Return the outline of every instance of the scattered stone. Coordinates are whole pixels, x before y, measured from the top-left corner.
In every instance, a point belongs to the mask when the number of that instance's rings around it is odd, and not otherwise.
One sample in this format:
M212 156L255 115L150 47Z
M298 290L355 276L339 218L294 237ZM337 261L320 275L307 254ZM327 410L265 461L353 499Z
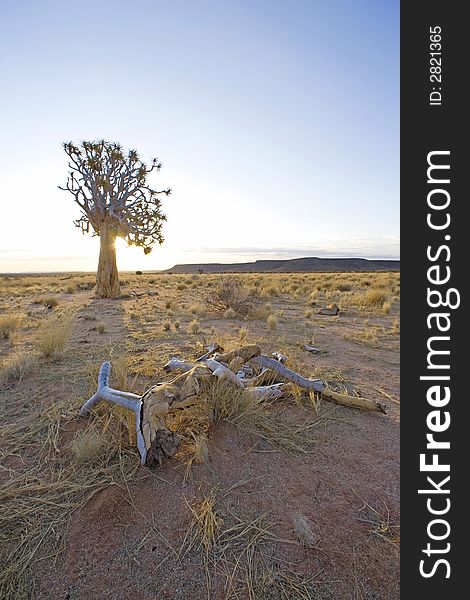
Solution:
M299 514L296 514L293 519L294 525L294 531L298 538L298 539L302 546L313 548L316 544L316 539L314 535L310 524L305 517Z
M320 309L318 314L330 316L335 316L339 314L340 310L336 303L332 303L327 306Z
M282 353L277 352L273 352L272 355L273 358L282 364L286 364L288 360L288 358L287 356L282 354Z
M314 354L319 354L321 353L321 349L317 347L308 345L303 345L303 349Z

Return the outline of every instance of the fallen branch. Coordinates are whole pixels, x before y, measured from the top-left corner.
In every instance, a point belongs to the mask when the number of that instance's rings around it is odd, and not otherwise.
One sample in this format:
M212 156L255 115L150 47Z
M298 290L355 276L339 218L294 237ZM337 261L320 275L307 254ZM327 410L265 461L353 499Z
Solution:
M172 372L176 371L187 372L191 370L195 365L183 360L179 359L176 357L172 357L163 367L164 372Z
M384 414L388 413L385 406L377 401L364 398L351 396L335 392L329 389L325 388L322 393L322 397L328 400L330 400L338 404L350 407L358 408L367 411L380 412Z
M295 372L287 368L276 360L260 355L252 359L252 362L276 372L286 379L301 387L310 391L321 392L323 398L345 406L357 408L368 411L380 412L386 414L386 407L379 402L368 399L341 394L329 390L320 379L307 379Z
M88 401L84 403L79 412L80 416L87 416L95 405L102 401L106 401L121 406L126 409L132 411L136 417L136 424L137 444L139 452L141 456L141 464L145 464L147 456L147 445L145 441L141 425L142 415L142 397L131 393L113 390L109 386L109 381L111 366L109 362L104 362L101 367L99 373L97 391Z
M285 395L284 390L284 383L277 383L279 384L268 385L266 386L248 387L245 389L245 393L253 396L261 401L266 401L277 400Z
M324 388L324 383L319 379L308 379L291 370L277 360L261 355L252 358L252 362L266 368L276 372L282 377L305 389L318 392L322 392Z
M136 422L137 444L142 464L151 464L174 455L180 443L178 435L167 428L165 420L168 414L198 403L202 383L218 380L223 380L260 401L268 401L278 399L284 395L285 382L289 381L313 394L321 393L323 398L347 406L369 411L386 412L384 405L375 401L334 392L327 388L322 380L306 378L285 366L288 357L279 353L273 353L274 359L261 354L257 345L246 346L225 354L215 353L220 347L214 344L195 364L174 357L163 367L166 372L178 371L182 372L171 381L154 385L141 396L129 392L114 389L109 386L111 366L109 362L104 362L100 368L97 390L93 396L82 405L79 415L86 416L101 401L119 405L135 414ZM269 385L259 385L267 379L272 382L274 375L283 381ZM246 372L254 376L248 378Z
M99 402L104 401L118 405L134 413L136 424L137 445L141 459L141 464L152 464L156 461L160 462L164 457L168 458L176 453L180 442L179 437L168 429L165 424L166 415L176 408L187 406L195 401L199 390L199 386L197 380L187 377L184 381L180 381L181 385L177 385L178 378L170 384L165 383L153 386L141 396L132 393L114 389L109 387L109 381L111 366L109 362L104 362L99 371L97 391L81 408L79 414L84 417L88 416L90 412Z
M226 367L220 362L213 359L208 359L206 362L207 365L212 372L212 375L216 377L220 380L226 380L233 384L239 388L244 388L243 384L236 374L227 367Z
M259 346L255 345L248 345L237 349L233 351L222 354L216 354L212 357L217 361L228 364L236 357L240 357L244 359L244 362L247 362L251 359L261 354L261 350Z
M219 352L224 352L223 348L216 343L209 345L206 349L206 353L200 357L196 359L196 362L202 362L214 355L214 353Z

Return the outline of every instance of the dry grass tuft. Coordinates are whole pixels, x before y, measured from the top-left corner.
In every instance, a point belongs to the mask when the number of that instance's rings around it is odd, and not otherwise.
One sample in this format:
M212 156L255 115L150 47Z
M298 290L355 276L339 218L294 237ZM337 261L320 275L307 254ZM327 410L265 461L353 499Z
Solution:
M267 522L265 514L254 517L242 517L229 513L222 518L219 506L216 502L217 488L213 487L200 501L189 506L192 518L178 557L186 556L188 552L195 552L203 548L204 552L194 556L195 560L201 560L206 574L207 597L211 598L215 592L212 580L214 575L225 578L224 587L224 598L253 600L270 598L278 600L325 600L330 599L323 587L315 582L315 576L308 579L289 571L285 566L281 569L273 564L273 554L274 544L281 542L294 543L278 537L273 530L274 525Z
M194 334L198 334L200 330L200 323L197 319L193 319L188 325L188 333Z
M382 307L387 300L387 294L381 289L371 288L364 294L363 299L363 305L367 307L371 306Z
M7 339L12 338L17 331L21 326L23 320L23 316L18 314L8 314L0 316L0 338Z
M126 390L128 386L129 362L129 357L125 354L120 354L120 355L113 357L111 361L113 382L114 380L116 383L116 388L122 390Z
M237 312L232 308L228 308L224 313L224 318L229 320L238 318L237 317Z
M98 421L94 426L105 435L112 436L113 442L105 447L103 453L92 462L73 462L53 461L49 459L57 456L61 428L64 423L73 419L77 409L68 399L63 402L57 402L47 409L38 413L32 424L23 424L19 421L0 429L2 453L5 457L14 454L22 457L21 466L3 479L0 485L0 561L4 565L0 575L0 597L4 600L26 600L34 596L34 580L32 569L39 557L44 556L46 548L53 549L52 559L63 549L63 535L67 523L72 513L84 505L91 496L110 485L127 483L137 470L135 452L123 446L119 432L120 423L115 416L109 414L106 420Z
M0 382L6 384L15 381L20 383L24 377L30 374L34 369L37 364L37 357L31 353L27 352L19 352L11 357L9 361L5 364L4 364L0 373Z
M195 316L200 316L200 317L205 315L205 308L199 303L193 303L189 308L189 313Z
M399 525L395 524L395 523L391 516L390 510L385 501L379 497L380 505L377 509L362 499L363 505L359 510L361 516L357 519L360 521L368 524L371 528L372 534L398 547L400 543Z
M308 301L309 305L314 306L316 306L318 298L318 290L314 290L309 294Z
M242 315L246 315L253 306L254 302L254 297L252 291L243 282L241 278L232 276L226 276L218 279L213 286L209 288L205 295L204 300L208 308L215 311L222 312L232 309Z
M266 320L272 312L273 308L270 303L266 303L266 304L254 307L248 313L247 317L252 320Z
M252 561L250 568L250 588L251 592L249 598L255 600L259 598L265 599L288 600L333 600L333 598L324 585L319 584L315 582L315 577L308 579L283 569L274 568L269 565L267 559L258 555L256 561Z
M106 332L106 325L104 322L100 322L96 324L95 329L98 333L102 334Z
M205 435L199 435L194 437L194 442L192 448L193 450L194 462L198 464L204 464L208 465L210 461L209 460L209 451L208 447L207 438Z
M59 315L52 317L42 325L38 333L37 344L38 349L44 358L51 358L55 359L60 357L64 354L65 347L71 336L75 320L74 315L67 313L63 313Z
M58 298L54 296L48 296L41 299L40 302L45 308L49 309L53 309L58 306L59 302Z
M94 312L85 312L82 314L82 318L86 321L93 321L97 319L96 313Z
M264 289L265 294L269 296L276 297L280 296L280 290L278 286L274 285L270 285Z
M222 381L204 386L200 395L200 402L195 406L187 410L180 423L180 428L186 428L186 432L193 430L199 431L206 431L208 426L219 421L228 422L267 442L272 444L293 455L307 454L313 451L319 437L315 434L320 425L324 423L323 417L316 415L312 418L309 413L309 417L299 423L291 417L284 406L266 401L261 401L257 398Z
M207 435L205 431L196 432L191 430L189 433L190 441L186 444L183 447L180 451L178 456L183 460L186 466L185 480L191 473L193 464L202 464L209 466L210 462L208 442Z
M104 436L95 430L91 429L92 430L85 430L77 434L74 438L71 447L74 457L79 463L88 462L92 462L101 459L108 449L107 446L107 441Z
M192 514L192 519L187 536L190 548L194 547L198 549L203 548L207 554L213 547L223 521L222 517L218 515L215 509L216 499L216 488L212 488L206 496L201 501L188 506Z
M362 345L374 347L377 345L378 341L377 328L372 326L368 326L361 330L350 333L344 335L344 339L352 341Z
M277 317L273 314L270 314L267 318L267 324L270 331L271 329L271 331L276 329L278 325L278 321Z
M240 343L246 342L245 341L248 334L248 330L247 327L244 326L240 328L239 333L239 339Z

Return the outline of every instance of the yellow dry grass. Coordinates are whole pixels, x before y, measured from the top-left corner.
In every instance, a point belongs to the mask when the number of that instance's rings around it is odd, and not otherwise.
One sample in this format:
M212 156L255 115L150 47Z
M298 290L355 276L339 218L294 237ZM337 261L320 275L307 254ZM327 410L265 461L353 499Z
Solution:
M51 316L47 321L43 323L37 337L37 347L40 353L46 358L56 359L62 356L65 350L66 345L70 338L75 320L75 315L68 313L62 313L62 314Z
M33 371L37 364L38 360L36 355L26 351L21 351L12 355L2 367L0 370L0 383L6 384L12 382L21 383L22 379Z
M8 314L0 316L0 338L9 339L14 335L21 326L23 320L23 316L18 314Z
M0 558L5 565L0 574L0 598L7 600L25 600L30 598L34 590L34 581L32 570L44 553L43 547L49 546L56 556L62 549L63 533L65 525L72 512L84 505L93 494L111 484L126 482L134 475L136 468L135 453L123 445L119 423L116 416L109 415L91 425L91 431L85 430L77 435L72 445L73 460L65 464L61 461L51 461L59 449L61 425L75 416L77 408L63 401L56 403L36 417L33 426L19 423L1 426L0 433L3 459L15 455L24 457L21 468L11 471L0 486ZM106 443L99 442L103 435Z
M272 557L273 547L280 543L295 543L294 541L281 538L274 531L275 523L269 522L268 515L247 516L235 514L231 511L222 515L222 501L231 493L230 489L223 496L215 485L199 501L187 504L191 514L191 520L178 554L180 560L189 554L197 552L202 561L206 577L207 598L211 598L213 594L213 578L215 574L224 580L224 597L228 600L258 600L262 598L281 598L285 600L326 600L331 598L327 586L317 583L315 573L309 578L300 576L285 567L281 568L273 564ZM236 487L245 483L241 481Z

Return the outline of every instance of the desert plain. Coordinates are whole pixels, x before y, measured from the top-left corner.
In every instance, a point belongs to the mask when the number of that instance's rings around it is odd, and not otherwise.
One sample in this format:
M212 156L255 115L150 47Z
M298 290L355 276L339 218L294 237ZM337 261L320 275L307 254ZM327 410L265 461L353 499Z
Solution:
M114 300L94 298L94 274L0 275L0 461L0 595L1 599L128 600L187 599L395 600L399 598L399 339L400 281L398 272L197 274L144 273L121 273L121 297ZM247 344L258 344L267 356L276 351L288 357L288 366L307 377L319 377L333 390L376 400L387 406L387 415L337 405L294 388L282 399L255 405L233 400L225 388L204 398L202 403L169 417L168 426L182 437L177 455L152 469L140 465L131 419L122 408L100 404L89 419L78 417L80 406L94 393L100 363L110 360L112 386L139 394L171 376L162 369L172 355L194 361L213 342L228 350ZM236 281L236 306L217 303L226 280ZM341 310L336 316L318 314L321 308L333 303Z

